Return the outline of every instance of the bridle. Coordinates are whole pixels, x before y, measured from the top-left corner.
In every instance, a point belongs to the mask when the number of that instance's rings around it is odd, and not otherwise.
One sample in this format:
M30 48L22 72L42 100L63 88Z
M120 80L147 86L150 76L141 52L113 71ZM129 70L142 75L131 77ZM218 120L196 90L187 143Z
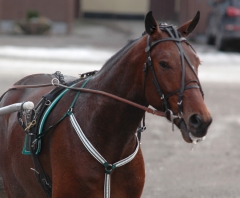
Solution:
M146 75L149 67L151 71L153 76L153 82L157 90L157 92L163 104L163 111L165 111L166 115L167 116L169 121L172 122L172 130L174 130L174 120L178 118L181 120L183 115L183 95L185 90L194 89L200 89L200 92L204 98L204 94L201 85L194 67L187 56L182 47L181 42L185 42L186 43L191 47L193 51L195 51L191 45L187 42L186 38L182 37L175 27L165 24L160 24L159 27L161 30L167 32L170 37L161 39L150 43L150 36L148 36L147 41L147 46L145 50L148 54L147 60L145 64L145 78L146 80ZM170 93L166 95L162 90L160 86L156 75L151 57L151 50L158 44L163 42L167 42L168 41L173 41L176 45L180 53L182 71L180 89L175 90ZM174 115L169 103L168 100L171 96L176 95L174 94L178 94L178 103L177 101L178 109L178 114ZM191 80L187 82L185 82L185 71L186 73L185 59L196 77L196 80ZM187 85L191 83L197 83L197 85Z

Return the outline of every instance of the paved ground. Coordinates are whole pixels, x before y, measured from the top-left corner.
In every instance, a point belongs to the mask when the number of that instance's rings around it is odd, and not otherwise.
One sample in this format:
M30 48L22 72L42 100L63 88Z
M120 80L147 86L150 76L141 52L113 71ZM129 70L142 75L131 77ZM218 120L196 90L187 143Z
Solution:
M240 104L239 105L240 97L239 91L240 83L238 76L233 75L239 72L239 64L233 62L226 64L217 60L211 63L208 61L201 66L203 69L201 75L203 88L205 92L205 100L213 118L213 123L205 141L195 146L192 152L192 145L184 142L179 131L171 132L171 125L163 119L148 115L146 120L147 130L142 137L142 147L144 154L146 166L146 182L142 198L162 197L162 198L240 198L240 153L239 134L240 122L239 114ZM0 37L0 45L30 46L45 47L65 47L74 46L76 47L88 45L100 49L108 49L115 50L125 44L127 40L141 34L144 26L140 22L130 23L126 23L120 22L116 24L104 21L102 21L99 25L97 21L85 21L80 23L74 31L73 35L65 37L61 36L45 36L41 37L11 36L4 35ZM8 57L0 56L0 94L19 78L32 72L31 69L11 70L11 63L27 63L28 60L23 60L12 57ZM198 51L215 53L216 57L221 55L212 48L195 44ZM67 64L76 66L77 74L81 69L81 63L75 62L65 62ZM9 60L9 79L6 70L3 65ZM65 66L56 61L51 62L55 66L58 64L66 69ZM39 60L35 60L35 64L31 67L39 67ZM239 54L233 53L228 53L227 56L240 56ZM0 198L5 198L3 189L0 193ZM4 76L1 75L1 71L4 71ZM0 190L1 188L1 179L0 181Z

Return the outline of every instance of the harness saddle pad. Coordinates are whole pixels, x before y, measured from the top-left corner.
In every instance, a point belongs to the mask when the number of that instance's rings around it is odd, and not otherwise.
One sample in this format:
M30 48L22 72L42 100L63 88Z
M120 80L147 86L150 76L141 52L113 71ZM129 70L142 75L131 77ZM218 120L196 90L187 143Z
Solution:
M46 109L42 115L39 119L38 121L39 123L38 128L37 135L39 135L43 133L44 125L47 118L53 108L57 103L66 93L70 89L65 89L59 93L56 97ZM30 148L30 147L32 144L29 139L29 135L26 135L22 151L22 154L27 155L31 155ZM39 154L41 149L41 138L37 143L36 154ZM76 85L74 84L70 86L72 86Z
M66 89L58 95L48 107L45 111L42 116L39 120L40 125L39 123L38 135L42 134L45 122L48 116L53 108L57 103L65 94L70 89ZM30 141L29 143L29 137L30 136L26 135L22 152L22 154L27 155L31 155L30 149L31 143ZM36 150L36 154L39 154L41 149L41 140L42 139L38 140L37 148Z

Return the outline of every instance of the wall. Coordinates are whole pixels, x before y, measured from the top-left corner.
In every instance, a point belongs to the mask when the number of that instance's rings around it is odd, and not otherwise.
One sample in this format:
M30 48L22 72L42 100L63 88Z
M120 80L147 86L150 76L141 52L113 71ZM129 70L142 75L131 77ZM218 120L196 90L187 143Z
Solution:
M125 15L133 16L134 15L141 15L144 17L149 8L149 0L110 0L112 1L106 0L82 0L81 3L81 11L83 14L88 13L108 14Z
M200 11L200 20L198 25L194 31L194 34L204 34L206 26L209 13L211 9L211 8L208 4L208 0L179 0L177 1L181 1L180 7L179 18L179 22L180 24L192 19L193 19L197 12L198 11Z
M38 11L40 15L47 17L53 21L55 22L64 23L66 26L66 31L70 31L71 30L71 26L74 19L74 14L75 10L74 9L75 1L73 0L0 0L1 2L0 6L1 6L0 10L1 12L0 19L4 21L4 20L11 21L19 20L23 18L25 18L27 10L34 10Z

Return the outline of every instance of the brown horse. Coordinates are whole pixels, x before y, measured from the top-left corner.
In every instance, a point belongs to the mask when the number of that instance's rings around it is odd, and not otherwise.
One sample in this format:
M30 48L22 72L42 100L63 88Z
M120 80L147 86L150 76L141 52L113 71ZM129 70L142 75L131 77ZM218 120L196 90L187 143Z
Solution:
M42 149L38 156L44 171L49 177L52 183L50 196L56 198L74 198L78 197L91 198L104 197L104 189L105 173L111 176L111 186L109 186L111 197L127 197L136 198L141 196L145 179L144 162L141 149L137 150L138 142L135 133L144 115L144 111L130 105L102 95L81 92L73 108L69 114L74 115L86 137L93 146L106 160L109 164L105 166L97 161L80 140L68 116L51 129L42 139ZM150 11L146 16L145 23L146 30L142 37L130 42L107 62L100 71L93 75L85 86L85 88L107 92L145 106L151 105L160 111L166 112L166 116L181 130L184 140L189 143L196 142L206 135L209 126L212 120L203 100L203 92L197 74L200 61L192 46L186 41L185 37L192 32L199 20L199 13L190 21L177 28L166 24L157 24ZM8 197L15 198L25 197L30 198L41 198L46 196L44 191L38 183L35 176L41 170L31 169L34 165L31 156L21 154L26 134L18 122L16 112L0 117L0 170ZM33 101L36 105L45 93L52 91L53 87L34 88L11 90L2 97L1 106L24 101ZM44 127L45 129L58 122L62 115L69 111L69 107L76 96L76 91L70 89L59 101L49 114ZM49 74L39 74L25 77L14 85L28 85L48 83L55 77ZM136 156L128 163L123 166L114 168L109 165L126 158L136 151ZM85 81L76 82L75 87L81 87Z

